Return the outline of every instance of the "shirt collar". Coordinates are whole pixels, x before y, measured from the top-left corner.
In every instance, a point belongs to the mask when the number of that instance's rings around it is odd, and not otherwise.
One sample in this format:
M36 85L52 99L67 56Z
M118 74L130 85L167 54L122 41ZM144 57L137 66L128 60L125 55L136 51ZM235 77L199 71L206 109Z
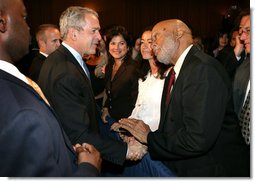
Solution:
M181 68L186 56L193 45L191 44L190 46L185 49L185 50L178 59L174 67L175 75L176 80L178 76Z
M8 73L21 80L28 84L28 82L25 75L24 75L12 64L8 62L1 60L0 61L0 69Z
M39 53L45 56L46 57L48 57L48 54L45 53L40 51Z
M81 55L73 48L64 42L62 42L62 45L67 48L76 59L80 64L82 67L82 60L83 62Z

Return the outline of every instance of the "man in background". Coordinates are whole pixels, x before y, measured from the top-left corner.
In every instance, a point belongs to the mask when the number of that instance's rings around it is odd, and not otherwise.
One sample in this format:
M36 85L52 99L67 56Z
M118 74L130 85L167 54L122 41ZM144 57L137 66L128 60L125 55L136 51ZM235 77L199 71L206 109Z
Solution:
M42 66L46 57L54 51L60 46L60 34L59 30L57 26L52 24L43 24L39 26L37 31L36 34L36 38L39 49L39 51L32 61L31 65L29 69L29 77L36 82L37 82L40 72Z

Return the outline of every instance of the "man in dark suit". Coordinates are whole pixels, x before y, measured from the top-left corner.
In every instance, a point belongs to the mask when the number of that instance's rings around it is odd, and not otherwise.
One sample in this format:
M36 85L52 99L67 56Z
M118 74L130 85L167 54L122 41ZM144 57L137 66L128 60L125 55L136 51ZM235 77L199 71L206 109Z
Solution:
M232 93L231 83L227 74L223 67L218 61L202 52L192 44L192 38L191 31L184 22L174 19L160 22L154 26L152 32L153 46L153 50L158 60L165 64L171 64L175 66L171 70L175 72L175 82L170 91L170 99L166 104L166 100L170 74L166 79L162 96L161 109L161 117L158 131L151 132L149 126L145 124L140 120L132 120L124 119L114 126L113 129L120 127L129 130L140 142L148 144L148 150L152 158L162 161L178 176L199 176L203 177L216 176L249 176L249 166L248 149L241 136L240 130L237 117L233 110Z
M141 159L146 152L146 147L137 142L126 144L120 141L104 138L99 135L98 121L96 119L96 106L94 96L91 85L89 72L82 58L83 54L90 55L96 53L96 48L101 38L99 31L100 30L100 26L97 13L89 8L79 7L68 7L62 14L60 18L60 31L63 42L61 46L46 59L39 76L39 84L45 94L51 105L55 110L60 119L60 122L67 134L73 144L86 142L91 143L100 151L103 159L121 165L123 164L126 158L133 160Z
M246 107L245 106L245 102L249 101L247 100L250 90L250 36L250 9L249 9L240 13L241 19L239 26L239 35L238 37L242 47L246 55L240 66L237 68L233 83L233 91L234 105L235 111L240 119L240 123L242 134L244 138L247 145L250 145L250 111L251 110ZM244 120L244 112L246 112L248 116L245 117L248 118ZM238 55L235 50L235 56L238 57Z
M29 69L29 77L36 82L38 81L38 79L42 65L43 65L44 61L48 55L55 51L59 46L60 44L60 34L59 30L57 26L52 24L43 24L39 26L37 31L36 34L36 38L39 49L39 51L32 61L31 65Z
M28 52L29 40L29 28L26 22L26 10L22 0L0 0L0 69L0 102L1 106L0 113L0 155L0 176L9 177L13 177L17 176L21 177L54 176L98 176L101 163L100 153L91 145L87 144L78 144L73 147L61 128L51 107L44 102L44 101L32 87L28 85L28 80L13 64Z

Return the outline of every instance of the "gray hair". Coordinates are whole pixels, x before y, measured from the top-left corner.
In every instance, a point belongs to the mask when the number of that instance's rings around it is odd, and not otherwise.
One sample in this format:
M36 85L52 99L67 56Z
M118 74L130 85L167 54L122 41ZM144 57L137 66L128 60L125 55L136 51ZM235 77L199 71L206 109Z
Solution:
M99 18L98 13L91 9L86 7L74 6L70 6L72 7L69 7L61 14L59 23L60 27L61 38L64 40L66 38L67 34L69 28L73 28L79 31L82 30L86 23L84 18L86 14L92 14Z

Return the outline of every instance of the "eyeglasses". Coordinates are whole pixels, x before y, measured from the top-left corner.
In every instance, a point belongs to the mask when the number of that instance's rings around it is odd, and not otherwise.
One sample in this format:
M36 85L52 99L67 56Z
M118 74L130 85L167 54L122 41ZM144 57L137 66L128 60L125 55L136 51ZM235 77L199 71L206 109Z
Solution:
M242 28L241 26L239 29L239 35L242 35L244 33L246 35L250 35L250 27Z

